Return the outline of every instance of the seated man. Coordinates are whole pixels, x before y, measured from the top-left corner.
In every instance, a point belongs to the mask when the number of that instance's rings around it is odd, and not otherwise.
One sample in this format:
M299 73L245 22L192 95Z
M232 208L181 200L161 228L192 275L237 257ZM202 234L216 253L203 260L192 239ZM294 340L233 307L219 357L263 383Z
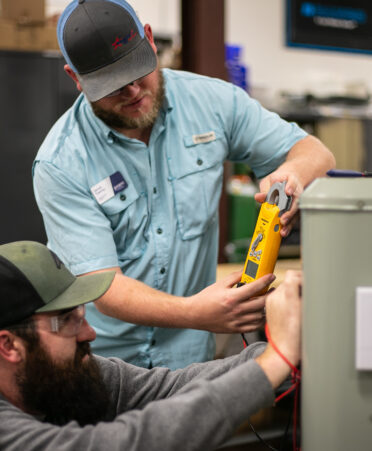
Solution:
M95 339L95 333L84 318L85 303L98 299L110 286L114 273L106 272L75 278L55 255L42 244L26 241L0 245L0 449L4 451L17 450L155 450L213 450L229 437L241 423L260 408L272 404L274 400L274 389L280 385L289 374L290 368L269 344L256 343L235 356L225 359L191 365L184 369L172 371L166 368L145 369L131 365L119 359L98 357L90 353L89 342ZM300 352L300 293L301 277L298 272L288 272L283 284L268 296L266 305L268 325L273 342L294 366L298 363Z

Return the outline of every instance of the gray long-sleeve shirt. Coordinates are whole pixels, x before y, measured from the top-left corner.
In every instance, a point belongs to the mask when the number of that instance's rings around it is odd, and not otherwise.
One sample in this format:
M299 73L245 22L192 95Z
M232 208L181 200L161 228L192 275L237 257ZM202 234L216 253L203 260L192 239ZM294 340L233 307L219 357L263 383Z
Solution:
M273 403L274 395L271 385L260 367L252 358L261 353L265 345L257 343L244 350L241 354L226 359L191 365L184 369L175 371L164 368L156 368L149 370L128 364L118 359L96 358L110 393L111 402L106 422L80 427L74 420L62 427L43 422L13 406L0 395L0 450L5 451L65 451L69 450L100 451L107 449L111 451L122 450L130 451L139 450L153 450L172 451L176 449L205 451L214 449L230 436L241 423L260 408Z

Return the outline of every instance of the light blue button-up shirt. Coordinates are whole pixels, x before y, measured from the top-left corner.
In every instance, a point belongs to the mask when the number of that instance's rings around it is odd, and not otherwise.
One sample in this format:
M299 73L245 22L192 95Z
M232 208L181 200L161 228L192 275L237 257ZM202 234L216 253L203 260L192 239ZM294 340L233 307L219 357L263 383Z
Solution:
M166 86L166 100L152 131L148 145L136 139L130 139L108 127L95 116L85 97L81 94L74 104L54 125L39 150L33 169L35 195L45 223L49 246L76 275L119 265L125 275L141 281L157 289L182 296L192 295L215 281L218 243L218 207L223 178L223 164L225 160L244 161L253 169L257 177L265 176L283 162L289 149L307 134L295 124L286 122L264 109L239 88L222 81L184 72L163 70ZM167 366L173 369L214 358L214 335L204 331L147 327L126 323L101 314L90 303L86 317L98 334L92 346L95 353L106 356L117 356L131 363L142 366ZM117 172L121 174L125 187L103 202L98 201L92 189Z

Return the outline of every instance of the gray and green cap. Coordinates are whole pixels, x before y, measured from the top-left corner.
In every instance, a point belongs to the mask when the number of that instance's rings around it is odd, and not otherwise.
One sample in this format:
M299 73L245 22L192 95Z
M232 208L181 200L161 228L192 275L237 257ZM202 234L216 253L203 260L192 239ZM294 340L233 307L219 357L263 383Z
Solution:
M110 286L115 275L114 271L98 273L81 277L76 277L70 272L56 255L44 245L36 242L28 241L19 241L0 246L0 329L15 324L37 313L68 309L96 300L106 292Z

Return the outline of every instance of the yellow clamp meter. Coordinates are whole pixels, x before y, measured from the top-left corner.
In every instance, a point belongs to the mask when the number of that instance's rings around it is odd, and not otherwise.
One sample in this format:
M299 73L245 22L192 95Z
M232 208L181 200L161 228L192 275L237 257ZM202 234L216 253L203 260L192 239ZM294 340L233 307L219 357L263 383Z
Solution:
M291 208L292 197L285 194L285 187L286 181L274 183L271 187L261 208L248 252L241 280L238 286L251 282L269 273L273 272L278 255L281 240L280 229L281 231L280 216ZM268 289L268 287L260 293L261 294L265 293Z

